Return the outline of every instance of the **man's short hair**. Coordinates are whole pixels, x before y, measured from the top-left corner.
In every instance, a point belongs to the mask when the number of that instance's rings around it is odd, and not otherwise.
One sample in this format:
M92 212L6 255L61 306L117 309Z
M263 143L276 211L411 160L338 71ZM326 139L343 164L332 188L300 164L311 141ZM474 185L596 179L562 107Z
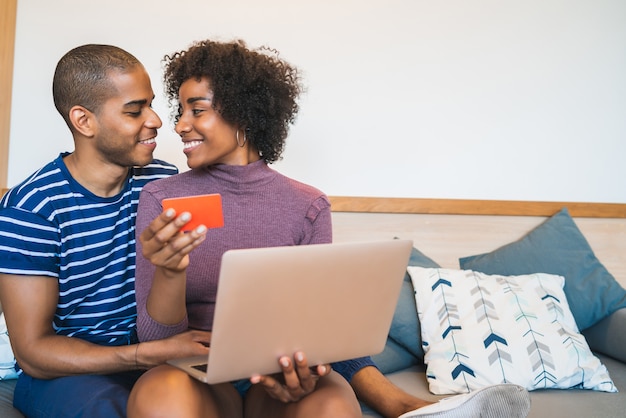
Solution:
M73 106L80 105L92 112L97 113L104 102L115 94L116 92L110 80L111 71L127 72L142 64L135 56L120 48L109 45L87 44L68 51L58 62L53 79L53 98L55 106L71 130L74 130L69 117L69 111Z

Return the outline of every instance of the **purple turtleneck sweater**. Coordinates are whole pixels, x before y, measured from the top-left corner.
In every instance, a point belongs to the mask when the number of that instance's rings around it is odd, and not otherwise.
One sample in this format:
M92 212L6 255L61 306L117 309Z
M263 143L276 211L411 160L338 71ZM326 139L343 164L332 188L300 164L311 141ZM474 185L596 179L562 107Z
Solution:
M136 228L139 235L154 218L162 212L161 200L165 198L214 193L221 193L224 217L224 227L209 230L205 241L190 254L190 265L187 270L187 287L186 291L188 318L177 325L169 326L156 323L146 312L146 301L154 272L154 266L142 257L137 257L136 292L138 315L138 332L140 340L161 339L184 331L190 328L211 331L222 254L228 249L299 245L332 242L332 231L329 200L321 191L290 179L272 169L261 160L246 166L216 165L203 170L193 170L150 183L143 188L139 203ZM137 254L141 254L141 244L137 239Z
M162 212L161 200L165 198L214 193L221 193L224 217L224 227L209 230L205 241L190 254L190 265L187 270L187 285L186 292L188 317L177 325L164 325L153 320L147 312L146 303L154 272L154 266L142 256L141 245L137 238L136 292L138 316L137 321L139 341L160 339L192 329L211 330L222 253L229 249L328 243L332 241L332 228L330 204L325 194L315 188L291 179L270 168L264 161L260 160L246 166L217 165L204 169L193 170L149 183L143 188L139 202L136 229L137 237L152 220ZM374 365L368 358L332 364L349 381L354 372L366 365Z
M164 325L154 321L146 311L146 302L154 273L154 266L142 257L137 257L137 268L135 285L137 297L137 324L139 339L143 341L164 338L184 331L190 328L210 331L212 326L216 292L222 254L229 249L327 243L333 241L329 199L319 190L288 178L267 166L265 162L261 160L246 166L216 165L206 169L189 171L147 184L140 195L137 217L137 234L141 233L146 227L162 210L161 202L164 198L213 193L221 193L225 227L209 230L205 241L190 254L190 264L187 270L187 318L177 325ZM141 243L137 239L137 254L141 254Z

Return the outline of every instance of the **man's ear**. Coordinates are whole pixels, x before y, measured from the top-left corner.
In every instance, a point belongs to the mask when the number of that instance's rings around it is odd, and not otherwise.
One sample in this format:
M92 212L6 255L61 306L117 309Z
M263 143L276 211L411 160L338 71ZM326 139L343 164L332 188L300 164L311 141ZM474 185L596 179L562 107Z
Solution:
M76 131L84 136L89 137L94 136L96 127L95 120L95 115L89 110L82 106L76 105L71 108L69 112L69 118L73 126Z

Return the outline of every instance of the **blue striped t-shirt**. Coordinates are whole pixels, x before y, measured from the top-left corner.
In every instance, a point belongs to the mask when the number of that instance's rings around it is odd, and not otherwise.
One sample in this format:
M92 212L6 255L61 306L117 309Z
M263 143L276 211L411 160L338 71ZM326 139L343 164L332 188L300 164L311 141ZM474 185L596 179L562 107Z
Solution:
M57 279L59 286L59 299L53 325L57 334L76 337L98 344L107 345L129 344L135 336L136 308L134 289L135 271L135 222L139 193L147 182L175 174L178 170L171 164L157 160L146 166L131 169L123 190L114 197L98 197L77 183L71 176L62 159L67 153L62 155L10 190L0 202L0 273L15 275L46 276Z

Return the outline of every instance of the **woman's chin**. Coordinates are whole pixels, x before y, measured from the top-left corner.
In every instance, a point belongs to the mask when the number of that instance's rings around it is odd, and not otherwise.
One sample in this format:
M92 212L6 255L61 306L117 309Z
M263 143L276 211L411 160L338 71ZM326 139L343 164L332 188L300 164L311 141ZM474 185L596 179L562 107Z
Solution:
M201 166L198 162L191 158L188 158L187 160L187 164L188 168L193 170L194 169L200 168Z

